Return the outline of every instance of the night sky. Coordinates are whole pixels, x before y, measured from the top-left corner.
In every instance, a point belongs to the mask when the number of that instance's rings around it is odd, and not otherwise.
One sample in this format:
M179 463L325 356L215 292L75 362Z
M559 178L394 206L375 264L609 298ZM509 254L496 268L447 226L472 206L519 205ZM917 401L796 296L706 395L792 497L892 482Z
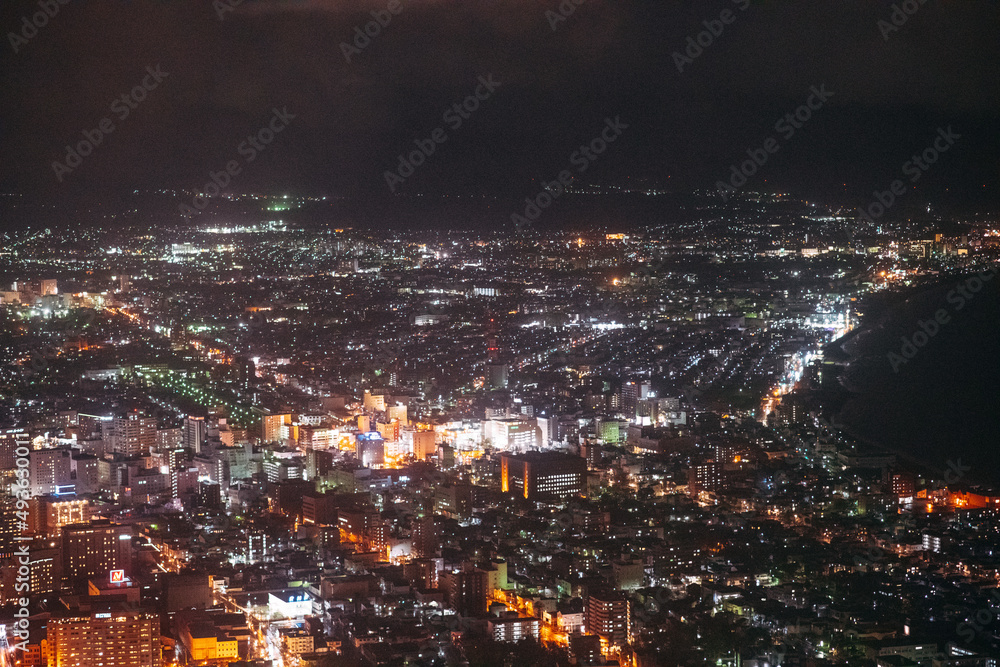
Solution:
M392 201L384 171L397 168L397 156L442 127L448 138L396 191L399 195L481 194L524 197L568 167L574 151L599 136L607 118L619 118L628 127L579 179L598 184L655 184L676 191L713 187L747 152L774 136L780 147L745 187L860 203L870 200L873 189L886 189L912 155L931 145L940 126L962 136L919 181L919 195L957 207L995 205L1000 197L1000 43L998 2L911 0L912 13L898 30L888 31L893 3L864 0L828 2L586 0L560 21L558 0L435 1L401 0L397 15L387 14L388 1L245 0L230 11L221 1L150 0L93 2L70 0L28 40L9 36L22 33L22 18L41 11L37 2L4 2L0 187L72 203L139 188L199 189L232 159L241 166L228 190L346 196L361 201ZM116 126L81 164L58 181L51 165L106 117ZM775 130L775 122L807 101L812 85L834 93L789 139ZM476 90L477 78L491 75L501 85L454 129L443 114ZM238 145L270 122L276 108L295 116L250 163ZM143 82L148 65L167 73L124 118L117 98ZM373 19L372 9L392 19L347 61L342 45ZM679 72L675 55L712 25L722 31ZM716 23L726 10L730 24Z

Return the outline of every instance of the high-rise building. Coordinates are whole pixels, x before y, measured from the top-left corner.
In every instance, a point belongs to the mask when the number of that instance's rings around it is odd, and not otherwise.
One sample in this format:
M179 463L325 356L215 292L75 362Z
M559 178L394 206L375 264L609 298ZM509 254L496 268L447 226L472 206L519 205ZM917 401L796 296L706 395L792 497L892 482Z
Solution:
M486 365L488 386L491 389L505 389L508 385L508 380L509 368L507 364L496 362L491 362Z
M30 448L30 439L28 431L24 429L0 429L0 470L12 470L15 466L15 452L19 447Z
M44 544L40 549L37 545L30 549L29 559L30 581L30 590L33 595L46 595L58 591L61 585L62 571L62 557L59 548L45 548Z
M403 427L408 425L407 405L396 404L388 406L386 411L387 413L387 418L390 422L393 420L398 420Z
M400 438L400 422L397 420L393 420L388 423L376 423L376 430L386 442L397 442Z
M584 458L552 452L530 452L523 454L502 454L500 458L501 470L501 490L506 493L515 493L529 500L542 500L562 498L582 494L586 486L586 476L587 464Z
M126 576L131 573L132 557L132 536L131 527L124 525L114 524L107 520L98 520L85 523L64 526L62 537L64 580L71 582L94 578L106 578L112 570L123 570Z
M413 520L412 535L412 550L415 557L420 558L433 557L439 548L438 543L437 531L434 521L434 516L429 514Z
M413 440L413 449L414 457L418 460L424 460L436 452L436 437L434 431L415 431L412 436Z
M284 440L283 429L286 424L291 424L291 414L285 413L279 414L267 414L262 416L261 423L261 435L262 439L265 443L276 442Z
M586 618L586 628L589 633L597 634L613 645L622 646L629 641L631 630L630 603L628 597L621 593L596 593L588 596L585 612Z
M691 467L688 471L688 482L689 494L692 496L703 490L708 491L717 491L725 486L726 477L723 463L711 461L703 464Z
M115 417L112 423L114 438L113 450L126 456L134 456L149 453L157 448L157 420L153 417L149 417L137 412L131 412L126 415Z
M162 660L160 644L160 621L157 615L134 611L118 611L106 612L94 611L88 614L49 619L47 629L50 667L93 667L99 665L103 667L160 667Z
M892 494L902 497L911 496L915 493L916 485L915 475L911 472L904 471L896 472L886 472L888 484Z
M16 515L16 497L4 494L0 498L0 560L12 556L15 550L15 537L20 536L24 525ZM29 519L33 518L29 514Z
M189 416L184 419L182 446L197 454L201 452L201 448L205 441L207 429L204 417Z
M32 495L44 495L64 492L75 488L74 475L74 461L72 457L73 451L70 447L58 447L49 449L33 450L29 453L29 482Z
M459 614L471 616L480 616L486 613L487 607L487 573L478 569L447 572L440 573L439 585L445 592L448 604L452 608Z
M356 452L359 460L364 467L370 467L374 465L384 465L385 445L383 437L378 432L369 432L358 435Z

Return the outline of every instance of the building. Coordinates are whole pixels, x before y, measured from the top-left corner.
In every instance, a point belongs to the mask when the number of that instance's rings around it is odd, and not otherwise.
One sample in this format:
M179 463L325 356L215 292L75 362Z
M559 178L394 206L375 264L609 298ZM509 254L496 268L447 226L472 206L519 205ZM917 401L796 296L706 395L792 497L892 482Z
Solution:
M302 517L304 522L319 525L338 525L337 499L334 493L318 493L314 491L305 494L302 498Z
M238 639L212 626L190 628L182 635L182 639L189 654L196 664L203 664L208 661L221 665L227 665L232 661L239 660L239 644Z
M114 524L107 520L99 520L86 523L63 526L62 544L63 556L63 580L70 582L95 578L106 578L112 570L122 570L127 578L131 573L132 559L132 534L130 526Z
M312 597L304 588L268 594L268 605L271 613L285 618L300 618L312 613Z
M30 439L28 431L24 429L0 429L0 470L9 470L14 469L16 457L15 453L18 448L23 447L22 453L30 448Z
M488 633L498 642L514 642L529 638L539 640L539 619L534 617L522 617L516 612L508 612L497 618L490 618L488 622Z
M569 641L569 646L572 657L576 658L579 665L599 665L605 663L601 652L600 637L594 634L575 634L570 636Z
M282 643L284 650L291 655L299 655L313 652L314 648L314 636L302 630L294 629L285 629L281 631Z
M32 450L29 454L29 482L32 495L41 495L56 494L75 489L73 450L69 447L59 447L50 449Z
M187 573L185 574L166 574L163 578L163 594L162 599L165 609L169 612L175 612L182 609L197 608L204 609L212 606L213 600L210 575Z
M377 432L382 436L385 441L390 442L397 442L400 438L400 423L397 419L387 423L379 422L375 424Z
M51 537L58 536L64 526L71 524L84 523L90 520L91 513L89 500L72 495L62 496L47 495L31 499L30 517L34 532L42 535Z
M439 548L438 537L433 515L427 515L413 519L412 534L412 550L415 557L420 558L431 557L435 555Z
M283 440L283 427L287 424L291 424L291 414L286 413L284 414L279 414L263 415L261 420L262 440L266 443L275 442L279 442Z
M386 396L383 394L372 394L369 390L365 390L363 400L363 406L366 411L385 411L386 407Z
M62 574L62 556L59 548L31 548L29 557L30 561L28 565L30 570L30 590L33 595L44 595L54 593L60 589Z
M529 500L540 500L559 499L582 494L586 486L586 475L587 465L584 458L552 452L530 452L523 454L502 454L500 458L501 466L501 487L503 492L518 494Z
M413 443L413 451L414 457L418 460L424 460L436 452L436 437L434 431L416 431L412 433Z
M508 380L509 368L507 364L501 363L487 363L487 380L489 388L493 390L505 389L508 384Z
M724 464L720 462L707 462L707 463L691 467L688 471L688 486L690 495L696 495L701 491L715 491L724 488L726 479L724 468Z
M407 406L403 404L388 405L386 410L387 414L387 418L390 422L393 420L398 420L402 426L408 426Z
M597 634L612 645L622 646L629 641L631 631L630 602L626 595L619 593L596 593L588 596L586 608L586 628L588 633Z
M336 428L320 426L306 425L300 427L298 433L298 442L300 446L305 449L326 449L334 447L338 444L340 437L340 432Z
M195 454L200 453L206 438L207 429L204 417L187 416L184 421L182 441L183 446Z
M158 616L136 611L124 611L102 612L94 611L89 614L48 620L49 667L92 667L99 665L106 667L160 667L162 660L160 644L160 624Z
M357 438L357 446L356 450L358 459L363 467L371 467L375 465L383 465L385 458L385 446L383 437L377 432L360 433Z
M157 420L152 417L147 417L135 411L126 415L115 417L113 421L113 450L127 457L147 454L157 448Z
M21 534L20 520L16 514L17 508L17 499L13 496L0 493L0 559L8 558L14 554L15 548L15 538ZM34 518L29 515L29 520Z
M487 572L476 569L462 571L442 572L439 577L439 587L444 590L449 607L455 610L458 614L470 616L481 616L485 614L487 609Z
M503 451L525 451L537 446L539 442L537 423L535 419L514 418L494 418L483 422L483 436L495 449Z
M895 472L887 473L888 479L888 485L892 494L902 497L913 496L916 490L916 481L914 473L904 471L902 472Z

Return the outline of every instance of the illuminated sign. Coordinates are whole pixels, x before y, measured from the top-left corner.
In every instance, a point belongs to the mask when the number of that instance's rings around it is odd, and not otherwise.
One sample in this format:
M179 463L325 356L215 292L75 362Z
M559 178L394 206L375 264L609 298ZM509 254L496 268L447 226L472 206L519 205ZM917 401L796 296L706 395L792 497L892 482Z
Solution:
M110 579L111 583L125 583L125 570L111 570L110 573Z

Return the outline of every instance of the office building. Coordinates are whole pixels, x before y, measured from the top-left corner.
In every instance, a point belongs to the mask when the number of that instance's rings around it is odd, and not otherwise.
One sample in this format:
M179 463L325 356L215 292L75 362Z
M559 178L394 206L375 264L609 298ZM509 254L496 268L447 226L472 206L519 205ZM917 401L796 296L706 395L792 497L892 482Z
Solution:
M126 415L115 417L111 423L113 427L113 450L127 457L147 454L157 448L157 422L155 418L146 416L134 411Z
M122 611L104 612L95 611L88 614L48 620L49 667L160 667L162 660L160 644L160 621L157 615L134 611Z
M32 495L41 495L56 494L75 490L73 450L69 447L59 447L50 449L32 450L29 454L29 482Z
M114 524L107 520L98 520L85 523L63 526L62 544L63 552L64 580L71 582L94 578L107 577L112 570L123 570L127 576L131 573L132 557L132 534L130 526Z
M502 454L500 458L501 464L501 487L503 492L518 494L529 500L543 500L558 499L582 494L586 486L586 461L580 457L551 452L529 452L524 454Z

